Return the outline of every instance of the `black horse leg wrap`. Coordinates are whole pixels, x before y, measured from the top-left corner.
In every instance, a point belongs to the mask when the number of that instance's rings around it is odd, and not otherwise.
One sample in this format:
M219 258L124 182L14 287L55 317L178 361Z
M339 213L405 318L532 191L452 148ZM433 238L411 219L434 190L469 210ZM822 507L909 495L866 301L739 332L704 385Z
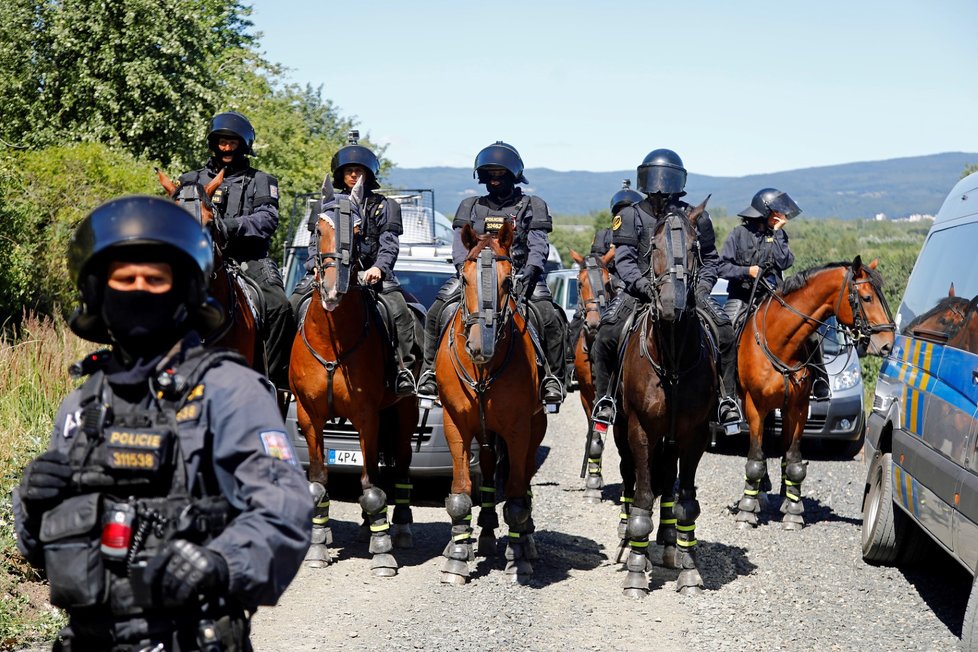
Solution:
M744 494L741 499L738 506L739 510L745 512L760 512L760 507L757 497L760 492L761 483L767 471L767 464L762 460L749 460L745 466L745 483Z
M410 498L413 485L408 481L395 482L395 506L391 521L396 524L401 525L413 523L413 516L410 507Z
M801 500L801 485L807 474L807 463L799 462L794 462L786 465L783 475L783 481L785 488L786 512L795 515L803 513L804 509Z
M659 526L656 537L656 543L660 545L674 545L676 541L676 531L677 519L675 513L675 496L663 496L660 503L660 515Z
M445 555L452 559L467 561L471 555L469 553L472 531L472 516L471 512L472 506L471 498L466 494L450 494L446 499L446 509L452 521L452 527L451 531L452 539L446 548Z
M509 527L511 537L515 534L522 534L529 533L529 529L531 512L529 499L519 498L507 500L504 506L503 513L504 519Z
M496 502L496 488L484 485L479 487L481 498L480 509L477 523L481 528L494 529L499 528L499 519L495 508Z
M676 543L681 553L680 559L682 568L695 568L695 547L697 543L695 536L695 521L700 513L700 507L696 497L695 489L681 489L675 510L678 523L676 527L677 533L677 539Z

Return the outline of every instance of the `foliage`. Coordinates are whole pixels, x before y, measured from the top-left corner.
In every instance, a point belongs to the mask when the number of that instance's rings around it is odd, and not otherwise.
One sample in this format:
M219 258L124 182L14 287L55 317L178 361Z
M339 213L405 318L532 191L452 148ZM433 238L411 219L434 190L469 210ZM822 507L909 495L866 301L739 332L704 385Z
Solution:
M126 193L155 193L157 187L149 164L96 143L84 143L32 151L22 151L0 157L0 247L0 319L4 323L18 318L24 308L51 314L56 305L72 306L74 293L63 261L68 241L75 225L89 211L109 198Z
M0 392L0 494L7 497L19 481L27 462L47 447L58 403L75 386L67 373L68 365L82 356L90 345L73 336L62 323L28 314L23 317L21 331L9 336L0 335ZM0 649L12 649L14 643L52 639L63 618L45 603L46 587L38 583L38 575L21 558L15 547L9 501L0 501L0 593L5 597L0 602Z
M974 164L970 164L965 167L962 173L960 178L963 179L973 173L978 172L978 163Z

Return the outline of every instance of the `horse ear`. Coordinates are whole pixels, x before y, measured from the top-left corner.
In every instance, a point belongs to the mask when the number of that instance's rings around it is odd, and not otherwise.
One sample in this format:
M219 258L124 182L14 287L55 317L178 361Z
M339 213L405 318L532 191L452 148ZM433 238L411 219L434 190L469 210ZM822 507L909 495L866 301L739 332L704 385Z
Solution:
M509 220L504 220L503 226L500 229L497 234L497 241L502 248L508 251L512 245L514 237L514 229Z
M613 244L606 253L602 256L602 260L605 266L607 266L613 261L615 254L615 247Z
M868 265L870 269L876 269L879 263L879 258L874 258Z
M570 251L570 255L573 261L580 266L583 266L584 260L583 256L571 247Z
M154 168L157 174L159 182L169 197L172 197L176 191L177 187L175 183L159 168Z
M466 250L472 250L478 242L478 237L475 231L470 224L466 223L462 229L461 234L460 232L461 241Z
M710 194L698 205L691 211L688 218L691 223L695 225L700 216L705 212L706 206L712 195Z
M210 198L212 198L217 189L223 182L225 174L225 170L223 167L219 172L204 188L206 195Z
M954 284L952 281L949 288L948 297L956 297L955 293Z
M860 255L856 255L851 265L852 269L854 273L859 273L862 268L862 261Z

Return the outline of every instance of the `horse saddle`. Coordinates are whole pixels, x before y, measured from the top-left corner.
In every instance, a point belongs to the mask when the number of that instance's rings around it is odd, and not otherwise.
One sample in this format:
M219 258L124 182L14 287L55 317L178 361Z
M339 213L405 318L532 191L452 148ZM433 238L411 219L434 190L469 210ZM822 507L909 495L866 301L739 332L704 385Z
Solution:
M229 272L242 290L259 331L261 330L263 319L265 312L265 302L261 289L256 282L236 269L232 268Z

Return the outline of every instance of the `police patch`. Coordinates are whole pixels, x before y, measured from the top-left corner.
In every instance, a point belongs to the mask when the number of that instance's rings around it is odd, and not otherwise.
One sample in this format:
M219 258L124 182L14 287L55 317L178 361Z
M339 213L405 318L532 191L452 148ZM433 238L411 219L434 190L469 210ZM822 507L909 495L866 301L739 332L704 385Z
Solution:
M612 230L619 230L622 224L622 219L620 215L616 215L613 219L612 224Z
M204 384L198 384L189 392L185 401L190 402L202 398L204 394L205 386Z
M278 200L279 196L278 186L270 184L269 187L269 193L272 198Z
M73 413L69 413L66 417L62 433L64 438L71 438L75 433L75 432L81 424L82 409L78 409Z
M285 432L276 430L260 432L260 436L264 450L268 455L277 459L285 461L295 466L297 462L296 456Z

